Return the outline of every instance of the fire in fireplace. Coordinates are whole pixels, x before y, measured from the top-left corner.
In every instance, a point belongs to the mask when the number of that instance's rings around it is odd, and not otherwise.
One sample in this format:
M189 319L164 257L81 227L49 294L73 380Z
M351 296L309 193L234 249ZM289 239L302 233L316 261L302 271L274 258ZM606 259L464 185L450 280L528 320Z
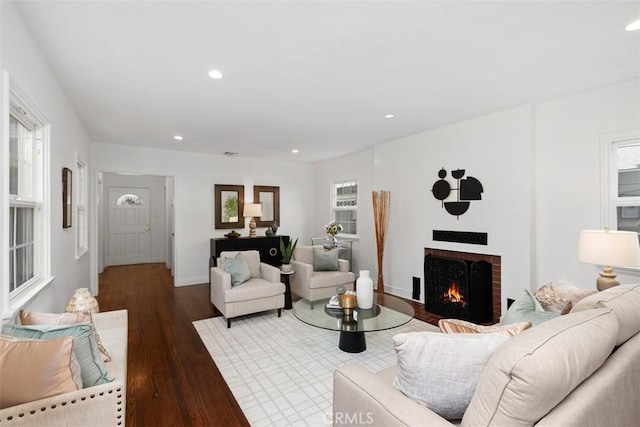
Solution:
M484 260L472 261L428 255L424 259L425 289L425 306L427 311L437 315L461 319L478 323L491 322L493 317L492 282L492 265Z

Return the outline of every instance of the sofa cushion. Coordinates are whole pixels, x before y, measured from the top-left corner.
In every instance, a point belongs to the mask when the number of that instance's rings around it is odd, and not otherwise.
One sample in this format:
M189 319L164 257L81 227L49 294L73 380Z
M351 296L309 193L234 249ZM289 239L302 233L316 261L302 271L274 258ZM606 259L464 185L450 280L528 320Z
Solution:
M256 250L248 250L246 251L224 251L220 253L220 258L222 262L222 267L224 270L224 258L240 258L244 260L247 264L249 268L251 278L261 278L260 262L260 253Z
M227 257L223 258L224 270L231 275L231 286L237 286L247 281L251 278L251 274L247 262L243 258L239 257Z
M414 332L395 335L393 339L398 361L396 374L395 385L399 390L410 398L423 404L436 413L447 419L461 419L473 395L481 370L496 349L510 338L503 334L443 334L435 332Z
M614 348L618 331L618 322L611 309L594 309L558 317L521 333L510 339L491 358L482 372L474 395L462 421L462 426L488 425L531 426L543 417L583 381L602 365Z
M326 250L323 248L314 248L313 252L314 256L313 265L313 271L339 271L339 265L338 261L339 257L340 249L336 249Z
M531 322L533 326L539 324L559 316L559 313L547 312L543 309L539 302L534 298L528 290L524 290L526 292L511 305L501 320L501 324L503 325L526 322Z
M73 364L78 362L73 355L73 340L70 336L47 340L27 339L4 336L0 335L0 388L0 409L64 393L75 391L82 387L82 382L76 383L74 379Z
M37 339L47 339L63 337L73 337L73 350L81 369L83 387L88 387L109 382L113 380L109 375L97 345L93 332L94 328L91 324L81 323L83 324L65 325L32 325L28 326L12 325L8 324L3 326L3 333L10 336Z
M573 313L595 308L611 308L618 320L619 326L619 331L616 344L621 345L631 337L640 331L640 284L624 285L613 287L587 297L579 301L572 310Z
M439 327L443 333L498 333L505 334L509 336L513 336L531 327L532 326L531 322L524 322L505 325L493 325L487 326L474 324L474 323L458 319L441 319L437 322Z
M309 280L308 285L309 289L318 289L330 287L336 288L335 287L341 284L345 285L346 284L353 283L355 275L351 272L331 271L324 271L322 272L314 272Z
M89 323L93 326L91 311L86 310L70 313L46 313L30 312L26 310L20 310L20 323L23 325L62 325L82 323ZM94 334L98 348L102 354L104 362L107 362L111 360L111 356L103 344L101 338L94 327Z

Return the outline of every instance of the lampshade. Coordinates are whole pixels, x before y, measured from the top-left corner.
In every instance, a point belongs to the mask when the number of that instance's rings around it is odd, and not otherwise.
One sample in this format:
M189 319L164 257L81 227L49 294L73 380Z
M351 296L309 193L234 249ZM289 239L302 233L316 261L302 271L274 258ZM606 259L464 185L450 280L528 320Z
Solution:
M608 266L638 266L640 258L640 247L638 239L638 233L626 231L616 231L605 229L607 230L583 230L580 232L578 256L579 260L583 262Z
M75 290L73 295L65 309L66 312L71 313L87 310L93 313L99 313L99 306L97 300L93 297L88 288L80 288Z
M262 215L262 211L261 204L253 203L246 203L244 204L243 215L245 217L261 217Z

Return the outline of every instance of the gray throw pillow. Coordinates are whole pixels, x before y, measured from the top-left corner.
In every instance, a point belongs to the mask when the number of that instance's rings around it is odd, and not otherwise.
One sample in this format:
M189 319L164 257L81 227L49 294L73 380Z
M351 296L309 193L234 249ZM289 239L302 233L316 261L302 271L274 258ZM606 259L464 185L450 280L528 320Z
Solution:
M321 248L314 248L314 254L313 271L339 271L339 261L338 263L340 249L339 248L328 250Z
M241 284L247 281L251 278L251 274L247 262L241 257L236 257L232 258L224 258L223 262L224 264L224 270L231 275L231 285L236 286Z
M414 332L399 334L393 337L394 347L398 358L396 378L394 384L398 390L410 398L426 406L439 415L449 420L461 419L473 396L481 371L496 349L510 338L506 335L490 333L486 334L444 334L437 332Z
M525 294L513 302L501 320L500 324L504 325L523 322L531 322L534 326L559 316L559 313L549 312L545 311L540 304L531 294L528 290L525 290Z

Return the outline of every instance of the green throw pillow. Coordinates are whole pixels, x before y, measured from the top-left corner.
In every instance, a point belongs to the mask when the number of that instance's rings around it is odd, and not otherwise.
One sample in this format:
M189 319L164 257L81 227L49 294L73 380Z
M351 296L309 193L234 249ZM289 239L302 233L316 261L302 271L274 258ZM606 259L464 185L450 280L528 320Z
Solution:
M247 262L243 258L239 257L235 257L233 258L224 258L223 262L224 264L224 270L231 275L231 285L236 286L241 284L247 281L251 278L251 274Z
M540 304L531 294L528 290L525 290L525 294L516 300L507 311L500 323L503 325L530 321L534 326L561 315L558 313L544 311L544 310Z
M26 326L10 324L4 325L3 330L3 334L15 337L38 339L50 339L64 337L73 337L73 352L80 366L83 388L106 383L114 380L109 375L96 341L93 331L93 327L89 322L69 325L32 325Z
M332 249L327 251L322 248L314 248L314 254L313 271L339 271L339 263L338 261L340 248Z

